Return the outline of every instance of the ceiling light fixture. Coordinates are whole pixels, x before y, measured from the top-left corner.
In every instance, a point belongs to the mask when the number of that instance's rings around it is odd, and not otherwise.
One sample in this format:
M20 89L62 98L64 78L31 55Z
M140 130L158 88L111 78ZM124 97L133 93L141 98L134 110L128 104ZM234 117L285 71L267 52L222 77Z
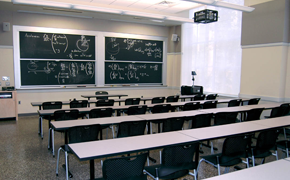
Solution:
M49 1L45 1L29 0L12 0L13 4L23 4L28 5L43 6L53 7L64 8L71 8L72 6L71 4L65 3L53 2Z
M132 11L126 11L122 14L126 15L137 16L150 18L157 19L163 19L166 17L163 15L155 14L147 13Z
M76 5L72 5L73 10L74 9L83 10L91 11L102 12L106 13L121 14L122 12L122 10L116 9L107 8L92 6Z

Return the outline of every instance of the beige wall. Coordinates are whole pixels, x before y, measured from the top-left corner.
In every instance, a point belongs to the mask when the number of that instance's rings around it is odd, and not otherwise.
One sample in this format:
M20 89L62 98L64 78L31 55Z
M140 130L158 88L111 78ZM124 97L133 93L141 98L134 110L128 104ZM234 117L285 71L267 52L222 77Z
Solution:
M285 101L288 101L289 103L290 99L290 46L288 46L287 66L286 65L287 69L286 76L285 91Z
M167 57L167 85L172 88L175 89L179 89L181 85L181 53L169 53Z
M1 85L0 87L2 91L2 86L7 86L4 84L8 81L3 81L2 78L2 76L8 76L10 77L10 81L9 81L11 86L14 86L14 74L13 67L14 69L13 62L13 49L9 47L0 47L0 79Z

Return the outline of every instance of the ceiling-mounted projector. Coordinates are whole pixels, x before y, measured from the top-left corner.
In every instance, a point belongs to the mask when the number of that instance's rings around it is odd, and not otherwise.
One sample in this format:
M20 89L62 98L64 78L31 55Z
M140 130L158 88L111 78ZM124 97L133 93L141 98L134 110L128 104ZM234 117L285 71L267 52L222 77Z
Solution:
M199 11L194 13L194 22L199 23L207 23L216 22L218 19L218 11L206 9L205 10Z

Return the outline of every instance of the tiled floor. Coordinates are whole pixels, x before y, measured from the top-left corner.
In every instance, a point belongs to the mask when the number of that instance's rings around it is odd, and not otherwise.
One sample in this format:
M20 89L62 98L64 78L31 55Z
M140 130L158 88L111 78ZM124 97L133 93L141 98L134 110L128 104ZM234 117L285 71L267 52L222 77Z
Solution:
M56 158L52 157L52 153L47 149L48 139L47 137L48 133L48 126L47 121L44 121L44 136L43 141L38 135L38 115L33 115L29 116L20 116L17 122L14 120L8 121L0 120L0 143L1 141L0 150L0 180L17 179L65 179L65 172L61 167L59 170L59 176L56 176L55 172L56 164ZM89 161L79 162L76 157L70 154L70 170L74 176L72 179L78 180L83 179L89 179ZM203 179L217 175L217 169L203 162L202 161L199 171L199 179ZM57 132L55 134L55 147L58 147L63 144L64 135ZM96 177L102 177L101 170L100 159L95 161L95 167ZM220 152L223 141L223 139L213 141L216 147L217 146ZM155 150L150 152L150 155L158 159L159 157L159 150ZM203 147L204 155L210 154L209 148ZM64 162L64 155L62 152L60 161L63 165ZM179 180L185 179L190 180L194 178L190 176L184 177ZM274 157L266 158L266 162L275 160ZM279 157L284 157L283 153L279 151ZM264 115L270 113L268 111L262 114ZM234 171L234 168L230 168L230 172ZM242 168L246 166L241 163ZM260 102L264 104L268 102ZM105 136L105 130L104 132L104 138ZM148 179L152 179L149 176Z

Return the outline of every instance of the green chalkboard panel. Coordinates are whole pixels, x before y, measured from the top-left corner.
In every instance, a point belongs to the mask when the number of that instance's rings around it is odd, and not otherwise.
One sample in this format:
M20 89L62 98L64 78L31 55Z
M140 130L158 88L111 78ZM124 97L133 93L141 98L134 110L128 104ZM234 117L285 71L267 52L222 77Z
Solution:
M20 58L37 59L65 59L88 60L95 60L95 36L80 35L64 34L53 33L33 32L29 32L19 31L20 49Z
M41 60L20 60L21 82L21 86L38 85L58 85L91 84L95 84L95 62L91 61L63 61Z
M105 60L129 61L144 61L163 62L163 41L153 40L132 39L128 38L106 37L105 38Z
M107 62L109 61L105 62L105 84L132 84L130 83L137 84L147 83L152 84L161 84L162 82L162 63L143 63L121 62Z

